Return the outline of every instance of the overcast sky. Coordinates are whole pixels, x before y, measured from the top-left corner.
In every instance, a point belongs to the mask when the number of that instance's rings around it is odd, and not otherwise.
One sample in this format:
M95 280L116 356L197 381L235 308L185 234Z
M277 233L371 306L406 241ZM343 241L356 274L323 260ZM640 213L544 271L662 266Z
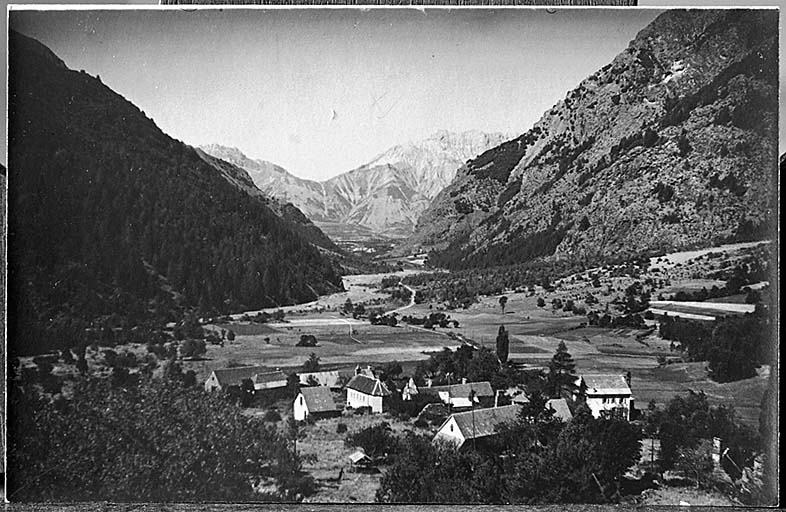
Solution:
M322 180L359 166L393 145L423 138L440 129L500 131L516 135L524 131L580 81L610 61L645 26L662 11L628 8L616 10L496 10L399 9L283 10L61 11L13 12L10 26L44 43L74 69L100 75L103 82L139 107L170 135L192 145L216 143L238 147L249 156L273 161L301 177Z

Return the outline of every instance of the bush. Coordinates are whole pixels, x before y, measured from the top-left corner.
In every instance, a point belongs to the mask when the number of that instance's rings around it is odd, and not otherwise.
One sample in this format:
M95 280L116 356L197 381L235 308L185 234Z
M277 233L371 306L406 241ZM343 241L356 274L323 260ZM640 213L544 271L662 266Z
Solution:
M313 347L317 346L317 341L315 335L307 335L303 334L305 335L301 335L300 339L296 346L301 347Z
M280 421L282 419L281 416L277 410L268 410L263 417L263 421L273 423Z
M349 447L361 447L369 457L378 457L387 454L395 453L398 447L398 442L396 438L393 434L390 426L387 422L383 422L349 434L345 437L345 444Z
M338 423L336 430L337 433L340 434L346 433L348 429L346 424L344 423Z

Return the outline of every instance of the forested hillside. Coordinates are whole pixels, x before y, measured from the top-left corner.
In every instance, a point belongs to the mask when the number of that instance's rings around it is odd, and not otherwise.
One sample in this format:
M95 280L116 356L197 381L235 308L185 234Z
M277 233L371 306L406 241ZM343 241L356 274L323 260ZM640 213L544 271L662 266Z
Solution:
M761 239L771 235L776 196L777 150L777 13L773 11L724 11L676 10L663 13L646 28L613 61L583 81L550 110L527 133L486 152L468 163L421 217L412 244L426 244L436 249L430 263L453 268L509 264L546 256L596 262L621 255L713 245L727 241Z
M10 341L14 354L40 351L74 344L86 333L110 329L129 330L176 319L183 308L195 308L201 312L225 312L305 301L342 287L337 269L309 240L316 239L311 226L305 232L302 220L292 222L292 212L276 213L261 199L234 185L194 149L164 134L142 111L86 72L71 70L48 49L36 41L11 31L9 45L9 293Z

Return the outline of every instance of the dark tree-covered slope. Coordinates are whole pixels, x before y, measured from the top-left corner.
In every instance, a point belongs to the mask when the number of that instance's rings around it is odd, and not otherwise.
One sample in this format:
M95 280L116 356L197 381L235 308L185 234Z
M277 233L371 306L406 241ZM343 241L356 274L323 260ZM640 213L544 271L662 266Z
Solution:
M321 239L290 212L279 215L266 204L265 198L248 193L203 158L194 149L164 134L143 112L95 78L83 72L70 70L48 49L36 41L11 31L9 45L9 295L10 339L13 353L29 352L74 344L85 328L124 327L167 320L184 307L194 307L203 312L272 306L307 300L342 287L334 266L309 240Z
M540 257L569 258L595 262L627 254L705 246L731 240L768 238L777 204L777 13L773 10L676 10L663 13L647 27L613 61L583 81L548 112L527 133L486 152L468 163L421 217L412 243L435 247L431 263L457 268L516 263Z

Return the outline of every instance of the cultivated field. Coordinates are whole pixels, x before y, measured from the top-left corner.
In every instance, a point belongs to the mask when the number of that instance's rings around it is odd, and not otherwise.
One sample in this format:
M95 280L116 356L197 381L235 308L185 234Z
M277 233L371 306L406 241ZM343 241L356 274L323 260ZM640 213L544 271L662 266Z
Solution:
M315 353L324 365L353 366L357 364L369 364L389 362L393 360L406 361L427 359L425 352L439 351L444 347L455 348L460 344L443 334L403 326L391 327L350 320L346 323L328 319L326 323L312 322L308 323L242 324L221 325L236 332L236 339L231 342L226 342L224 346L209 345L204 360L184 362L184 369L196 370L198 379L204 380L213 369L227 367L230 362L248 365L265 365L271 367L289 368L300 367L308 358L311 353ZM317 347L296 347L301 335L315 335L318 343Z

